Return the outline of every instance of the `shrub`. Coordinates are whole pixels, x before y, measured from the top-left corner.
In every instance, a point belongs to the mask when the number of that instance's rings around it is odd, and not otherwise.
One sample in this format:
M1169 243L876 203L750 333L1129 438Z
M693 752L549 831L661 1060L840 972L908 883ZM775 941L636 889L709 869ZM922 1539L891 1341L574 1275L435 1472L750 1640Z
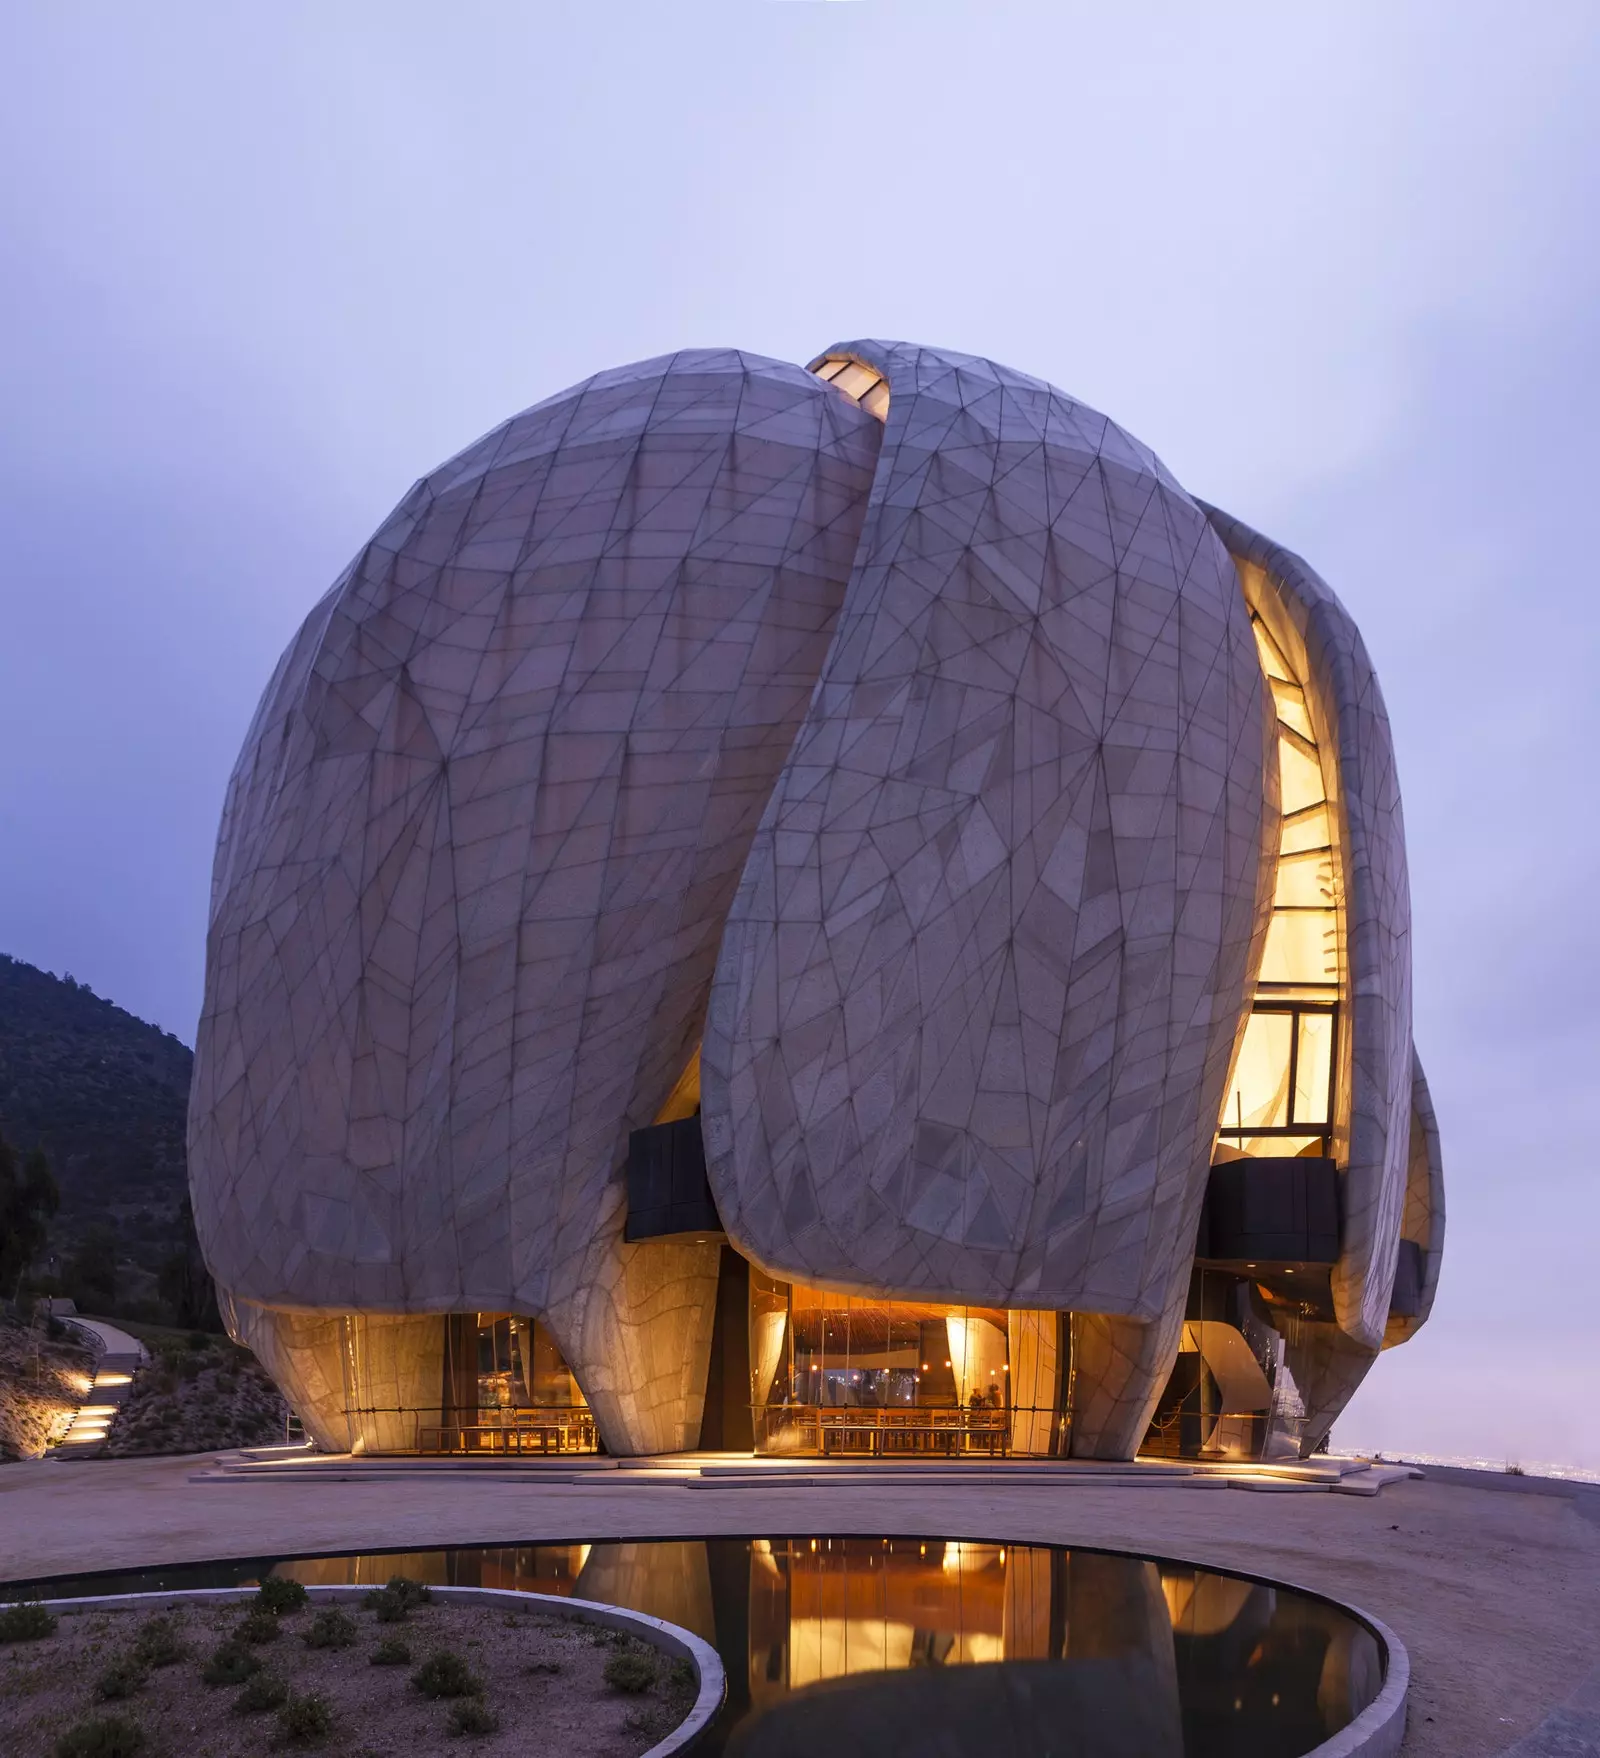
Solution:
M384 1666L409 1664L412 1657L410 1646L401 1636L389 1636L382 1639L369 1657L370 1664Z
M372 1611L378 1621L388 1623L402 1621L412 1609L432 1601L432 1592L425 1584L403 1576L395 1576L381 1589L375 1589L365 1595L363 1603L368 1610Z
M148 1667L160 1667L173 1664L183 1657L185 1648L170 1617L157 1615L146 1619L136 1635L133 1647L135 1660Z
M119 1700L131 1696L143 1686L147 1677L145 1669L132 1657L124 1657L114 1661L101 1672L95 1682L94 1689L96 1696L103 1700Z
M439 1650L423 1662L412 1676L412 1684L426 1696L433 1698L454 1698L481 1694L482 1684L461 1656L449 1650Z
M54 1745L54 1758L132 1758L144 1751L146 1742L143 1728L129 1717L113 1714L86 1718L64 1732Z
M251 1645L256 1645L276 1639L279 1634L279 1625L276 1617L258 1604L253 1605L236 1627L232 1637L235 1642Z
M329 1608L317 1613L303 1635L307 1647L338 1649L349 1647L356 1641L358 1632L355 1624L346 1614L336 1608Z
M654 1660L647 1655L625 1650L614 1655L606 1664L603 1675L605 1682L614 1690L623 1694L636 1695L647 1691L656 1683L657 1672Z
M248 1678L232 1706L240 1713L254 1713L274 1709L285 1703L288 1696L287 1686L281 1678L267 1670L259 1670Z
M457 1735L481 1736L493 1733L500 1727L500 1717L478 1698L469 1698L451 1704L447 1720L451 1733Z
M201 1677L208 1686L224 1686L242 1684L261 1668L261 1661L246 1648L230 1640L222 1643L214 1650L202 1668Z
M529 1675L553 1675L561 1673L564 1665L558 1661L544 1660L529 1663L525 1670Z
M310 1744L321 1740L333 1730L334 1716L332 1707L326 1698L316 1692L300 1696L290 1696L277 1713L280 1732L285 1741L292 1744Z
M191 1331L187 1338L187 1346L189 1351L196 1352L208 1352L213 1340L207 1333L199 1331Z
M405 1619L409 1609L404 1599L386 1588L369 1591L364 1597L363 1604L380 1623L395 1623Z
M0 1644L41 1639L54 1633L57 1619L39 1601L7 1605L0 1612Z
M692 1662L686 1658L681 1657L673 1661L668 1672L668 1683L675 1688L693 1688L698 1686L698 1675Z
M309 1597L306 1587L299 1581L283 1577L269 1576L261 1581L254 1603L276 1616L290 1614L306 1605Z

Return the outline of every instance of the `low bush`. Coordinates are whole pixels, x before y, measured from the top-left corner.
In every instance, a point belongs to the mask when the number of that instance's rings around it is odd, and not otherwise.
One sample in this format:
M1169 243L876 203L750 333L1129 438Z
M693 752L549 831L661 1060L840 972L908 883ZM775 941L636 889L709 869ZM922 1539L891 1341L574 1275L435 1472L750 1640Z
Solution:
M269 1576L262 1580L253 1604L259 1605L276 1616L291 1614L307 1604L309 1596L305 1585L299 1581L283 1577Z
M411 1663L412 1654L409 1644L400 1636L387 1636L380 1641L369 1657L370 1664L383 1666L404 1665Z
M412 1684L426 1696L433 1698L454 1698L477 1695L482 1692L482 1684L461 1656L449 1650L439 1650L423 1662L412 1676Z
M102 1700L119 1700L132 1696L146 1683L147 1675L144 1667L131 1657L122 1657L112 1662L99 1674L94 1685L95 1695Z
M424 1584L403 1576L394 1576L383 1588L370 1591L364 1597L363 1604L381 1622L389 1623L401 1621L415 1608L431 1601L431 1590Z
M258 1604L252 1604L250 1609L235 1628L232 1638L235 1642L253 1646L277 1639L279 1632L279 1625L276 1616Z
M123 1715L112 1714L86 1718L65 1731L54 1744L54 1758L134 1758L146 1749L146 1736L140 1724Z
M333 1731L335 1717L332 1707L326 1698L316 1692L289 1697L279 1710L278 1721L281 1737L289 1744L311 1744L320 1741Z
M257 1713L275 1709L284 1704L288 1696L288 1688L284 1681L275 1674L265 1670L259 1670L248 1678L232 1706L240 1713Z
M619 1693L635 1695L648 1691L657 1681L657 1669L654 1660L646 1654L624 1650L614 1655L606 1664L603 1675L606 1684Z
M308 1647L320 1649L342 1649L354 1644L358 1636L357 1626L345 1613L335 1608L328 1608L317 1613L304 1633L304 1641Z
M50 1636L56 1630L57 1620L40 1602L26 1602L0 1607L0 1644L36 1640Z
M262 1662L245 1647L231 1640L219 1645L206 1660L201 1671L201 1677L208 1686L229 1686L243 1683L261 1669Z
M496 1732L500 1725L500 1717L478 1698L470 1698L452 1703L448 1714L447 1724L451 1733L456 1735L483 1736Z
M147 1667L161 1667L173 1664L183 1658L185 1649L173 1620L166 1616L158 1615L146 1619L137 1633L133 1646L135 1660Z
M381 1623L394 1623L402 1621L407 1617L409 1608L404 1599L385 1588L372 1590L364 1596L363 1605Z
M554 1675L563 1672L563 1662L549 1660L530 1662L524 1670L531 1675Z
M698 1675L692 1662L686 1658L680 1657L672 1662L668 1672L668 1683L675 1688L693 1688L698 1686Z

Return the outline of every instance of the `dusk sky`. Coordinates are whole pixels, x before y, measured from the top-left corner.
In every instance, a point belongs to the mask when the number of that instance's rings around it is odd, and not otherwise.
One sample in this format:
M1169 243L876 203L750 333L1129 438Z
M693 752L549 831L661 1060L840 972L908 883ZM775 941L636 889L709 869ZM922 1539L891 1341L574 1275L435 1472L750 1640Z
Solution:
M1445 1269L1432 1323L1376 1368L1335 1431L1335 1443L1600 1468L1600 1178L1595 1171L1600 1050L1600 794L1589 752L1600 667L1594 528L1600 497L1600 41L1593 1L1172 5L785 3L591 5L23 4L0 16L0 605L0 950L76 979L192 1043L200 999L211 845L229 768L276 657L307 610L416 477L513 412L601 368L689 345L733 345L801 363L843 337L896 336L981 353L1055 382L1153 445L1184 484L1307 556L1359 622L1386 692L1404 791L1414 915L1416 1031L1443 1129L1449 1208Z

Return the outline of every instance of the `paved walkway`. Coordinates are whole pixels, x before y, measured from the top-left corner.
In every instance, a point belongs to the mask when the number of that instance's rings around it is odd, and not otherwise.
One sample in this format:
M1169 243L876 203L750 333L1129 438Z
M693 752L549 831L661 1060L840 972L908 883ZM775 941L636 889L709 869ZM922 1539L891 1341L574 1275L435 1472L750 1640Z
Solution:
M1504 1758L1600 1758L1600 1666L1597 1666L1566 1702L1549 1713L1538 1727L1508 1750Z
M103 1352L109 1356L131 1357L140 1362L148 1359L148 1351L144 1344L122 1329L106 1321L72 1315L63 1318L61 1322L87 1332L98 1341Z
M1600 1525L1577 1511L1586 1490L1534 1495L1427 1481L1393 1482L1378 1495L1244 1494L1183 1479L1156 1489L1082 1479L1069 1484L1025 1482L982 1470L957 1483L807 1473L804 1482L775 1473L724 1483L692 1472L642 1488L637 1470L411 1473L210 1478L194 1481L209 1461L195 1457L82 1463L27 1462L0 1468L0 1572L10 1578L234 1557L482 1544L727 1534L905 1534L1088 1545L1138 1551L1279 1577L1366 1609L1397 1629L1414 1667L1405 1758L1494 1758L1560 1713L1585 1714L1574 1695L1600 1660ZM1518 1758L1544 1758L1560 1746L1535 1747Z
M149 1358L146 1346L127 1332L107 1321L66 1315L61 1321L86 1335L100 1349L91 1390L75 1415L65 1438L47 1456L53 1458L98 1458L110 1421L129 1391L135 1370Z

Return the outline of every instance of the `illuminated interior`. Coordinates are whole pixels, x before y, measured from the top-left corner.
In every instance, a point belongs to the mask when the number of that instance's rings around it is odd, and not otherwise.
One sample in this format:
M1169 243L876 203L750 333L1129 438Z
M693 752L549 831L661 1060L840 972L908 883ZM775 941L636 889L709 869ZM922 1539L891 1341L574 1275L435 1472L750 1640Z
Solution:
M592 1453L597 1448L596 1432L584 1394L547 1327L537 1319L510 1313L449 1314L445 1322L443 1419L437 1429L430 1424L419 1430L419 1448L424 1451Z
M832 384L869 413L881 421L886 421L889 404L889 382L874 369L848 356L830 355L812 370L816 376Z
M1258 616L1252 615L1252 630L1276 708L1282 816L1273 905L1257 988L1219 1128L1218 1158L1330 1154L1340 991L1339 872L1324 770L1303 685Z
M1065 1448L1062 1386L1068 1350L1063 1317L1055 1313L907 1301L847 1294L773 1280L752 1267L750 1275L750 1366L756 1450L765 1452L994 1454L1020 1451L1051 1453Z

